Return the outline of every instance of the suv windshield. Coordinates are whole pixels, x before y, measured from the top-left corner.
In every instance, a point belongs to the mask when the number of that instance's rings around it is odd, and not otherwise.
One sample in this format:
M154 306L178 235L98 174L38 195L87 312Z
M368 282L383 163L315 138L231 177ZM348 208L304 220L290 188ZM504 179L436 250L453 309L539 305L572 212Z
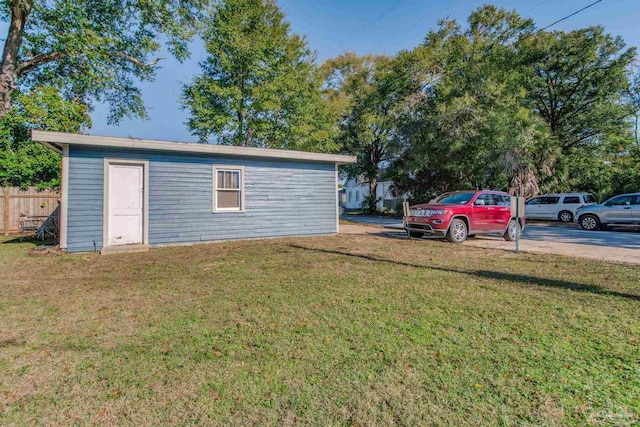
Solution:
M591 194L588 194L584 195L584 202L587 203L595 203L597 202L595 198Z
M439 196L433 203L438 204L465 204L469 202L474 196L476 192L469 192L467 193L446 193Z

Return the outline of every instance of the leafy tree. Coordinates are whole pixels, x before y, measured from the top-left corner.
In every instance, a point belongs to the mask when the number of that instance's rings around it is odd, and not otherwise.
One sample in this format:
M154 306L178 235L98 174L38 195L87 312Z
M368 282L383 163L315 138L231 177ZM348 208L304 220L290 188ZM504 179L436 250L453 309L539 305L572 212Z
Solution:
M400 189L423 195L460 188L498 188L528 196L546 191L587 190L604 195L616 186L611 181L616 165L630 158L624 141L629 141L629 119L632 113L627 69L635 55L635 49L625 49L621 39L608 36L599 26L571 32L534 32L533 23L512 12L486 5L471 13L466 30L453 20L441 20L439 29L428 34L423 44L410 53L422 59L423 74L430 77L418 92L406 98L408 102L398 123L398 136L406 148L393 164L392 171Z
M336 119L321 96L321 79L314 62L314 56L303 37L291 33L290 24L285 21L283 14L273 0L225 0L216 7L204 22L203 37L208 56L201 64L202 74L184 88L182 105L190 111L191 116L187 123L188 127L204 143L213 135L220 143L235 145L329 151L336 147L331 146L332 127Z
M607 196L623 193L636 192L640 191L640 145L634 144L628 148L628 150L618 157L612 165L611 187L611 191Z
M153 0L139 1L117 0L5 0L0 3L0 19L9 23L0 70L0 120L10 111L11 97L18 89L27 90L37 86L52 86L58 88L64 98L89 105L95 101L109 103L111 107L110 122L116 122L124 116L146 117L146 112L136 81L153 80L159 58L152 57L162 48L158 40L161 35L166 38L169 51L181 60L188 56L187 42L193 35L198 13L207 0Z
M395 85L400 70L394 69L394 62L391 57L370 55L362 56L348 53L326 61L322 68L325 76L325 91L342 112L339 140L343 151L356 155L359 161L355 164L343 166L342 172L349 179L365 179L369 185L369 197L364 199L366 212L376 211L376 193L378 176L383 167L395 157L397 144L395 132L396 109L400 104L401 94L406 85Z
M636 144L640 144L639 126L640 116L640 66L630 70L629 76L630 84L628 97L631 105L634 111L634 139Z
M569 32L543 32L527 39L523 46L523 54L530 56L526 60L531 61L533 73L526 87L532 107L547 123L551 131L557 138L563 150L589 143L610 132L614 132L627 127L627 120L632 112L628 102L623 99L628 88L627 70L635 56L635 48L625 49L623 39L606 34L603 27L596 26Z
M30 133L32 129L44 129L63 132L78 132L84 127L90 127L90 119L85 106L76 102L70 102L63 99L56 88L49 87L37 87L30 93L26 94L20 93L16 94L14 104L9 112L0 123L0 186L17 186L21 187L36 186L42 188L49 188L58 187L60 183L60 156L51 150L30 140Z
M421 58L427 79L418 92L406 98L408 102L399 123L399 132L406 148L393 164L392 171L400 189L428 197L438 192L468 188L499 188L531 196L539 191L538 178L539 171L534 162L545 150L546 131L543 122L523 106L525 100L522 88L522 70L526 65L518 55L515 43L532 32L532 22L514 13L488 5L473 12L469 18L469 25L466 30L453 20L441 20L439 29L428 34L423 44L411 53Z
M607 143L607 139L619 139L620 135L628 137L629 119L633 111L629 96L628 68L635 56L635 49L625 49L623 39L606 34L602 27L591 27L569 32L542 32L526 40L521 47L522 56L531 64L529 76L524 80L531 110L545 121L556 144L555 157L551 160L553 173L547 176L543 187L554 191L588 190L598 194L607 194L610 165L606 159L617 152L606 152L613 146Z

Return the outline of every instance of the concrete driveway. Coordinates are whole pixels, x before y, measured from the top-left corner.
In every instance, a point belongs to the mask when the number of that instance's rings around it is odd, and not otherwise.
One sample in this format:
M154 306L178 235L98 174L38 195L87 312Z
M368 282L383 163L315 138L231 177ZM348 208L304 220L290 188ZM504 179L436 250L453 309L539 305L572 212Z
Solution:
M524 230L520 246L521 250L529 252L548 253L610 261L640 264L640 232L633 230L595 231L586 231L571 225L549 224L531 222ZM360 216L344 216L343 219L357 223L377 226L386 228L389 233L394 233L398 238L403 235L402 220L395 218ZM515 250L515 244L499 237L487 236L480 236L477 238L468 240L465 244L472 246L510 250ZM352 231L357 232L357 227Z
M402 229L402 219L394 218L373 216L355 215L344 215L340 218L347 221L363 224L375 225L387 228Z

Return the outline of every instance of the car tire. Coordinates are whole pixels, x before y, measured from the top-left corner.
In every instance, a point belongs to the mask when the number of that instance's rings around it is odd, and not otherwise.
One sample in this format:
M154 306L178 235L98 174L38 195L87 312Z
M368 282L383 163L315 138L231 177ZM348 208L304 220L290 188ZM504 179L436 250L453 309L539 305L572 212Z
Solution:
M411 231L410 234L411 237L416 238L421 238L423 237L425 233L419 232L417 232Z
M592 231L597 230L601 228L601 223L599 219L596 215L587 214L580 217L580 224L583 229L588 231Z
M510 220L508 225L507 228L503 234L503 238L507 241L515 241L516 239L516 233L520 234L522 229L520 223L513 219L511 220Z
M567 210L559 212L558 217L559 220L564 223L569 223L573 221L573 214L569 211L565 211Z
M461 219L457 218L452 220L446 235L446 239L451 242L456 244L463 243L467 239L468 235L468 229L466 223Z

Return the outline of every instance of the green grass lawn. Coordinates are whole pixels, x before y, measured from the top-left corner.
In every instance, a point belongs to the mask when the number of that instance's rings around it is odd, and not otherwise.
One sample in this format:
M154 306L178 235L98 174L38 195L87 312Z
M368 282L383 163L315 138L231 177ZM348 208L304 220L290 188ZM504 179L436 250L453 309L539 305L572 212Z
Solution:
M153 250L147 253L101 256L93 254L30 256L30 243L0 243L0 425L342 425L346 426L483 425L637 425L640 421L640 268L558 257L508 253L429 241L413 241L354 235L316 238L235 242Z

